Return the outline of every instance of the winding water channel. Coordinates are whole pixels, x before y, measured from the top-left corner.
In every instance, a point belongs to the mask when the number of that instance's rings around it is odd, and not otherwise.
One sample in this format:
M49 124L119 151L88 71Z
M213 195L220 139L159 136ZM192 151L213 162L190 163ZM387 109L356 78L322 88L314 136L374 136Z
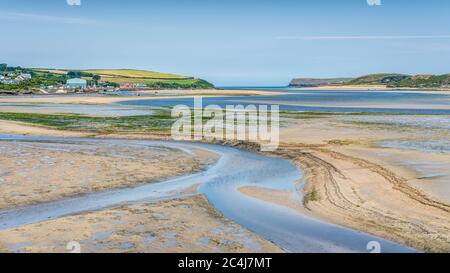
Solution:
M46 203L0 211L0 230L18 227L27 224L35 223L88 211L98 210L116 205L163 200L177 198L183 195L183 190L193 185L200 184L198 191L206 196L212 205L226 217L267 239L289 252L368 252L367 244L372 241L380 242L382 252L414 252L411 248L360 232L325 222L303 214L296 210L264 201L243 194L237 190L245 186L254 186L273 189L289 190L294 195L299 194L295 187L302 177L302 171L290 161L279 158L256 154L228 147L207 144L158 141L126 140L74 139L0 135L0 141L53 142L62 142L66 141L84 143L124 143L128 145L165 147L179 149L189 153L194 153L194 149L204 149L220 156L217 162L205 171L156 183L142 185L125 189L112 190L84 195Z

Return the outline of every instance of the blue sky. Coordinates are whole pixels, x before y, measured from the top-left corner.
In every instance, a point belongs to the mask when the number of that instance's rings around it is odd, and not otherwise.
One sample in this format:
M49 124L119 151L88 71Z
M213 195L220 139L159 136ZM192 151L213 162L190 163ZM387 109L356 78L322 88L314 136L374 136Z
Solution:
M28 67L89 68L134 68L176 73L204 78L220 86L241 85L286 85L292 77L319 77L356 76L369 73L385 72L450 74L450 0L381 0L381 6L369 6L366 0L192 0L81 0L81 6L69 6L66 0L0 0L0 27L1 31L0 62Z

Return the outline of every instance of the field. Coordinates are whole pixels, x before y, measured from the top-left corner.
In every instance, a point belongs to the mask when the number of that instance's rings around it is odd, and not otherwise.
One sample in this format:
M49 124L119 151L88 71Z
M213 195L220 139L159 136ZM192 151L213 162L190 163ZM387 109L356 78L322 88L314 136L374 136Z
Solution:
M118 84L127 83L140 84L138 83L145 84L150 89L205 89L214 88L214 86L208 82L200 79L196 79L192 77L183 76L150 71L136 70L121 69L119 70L83 70L82 73L100 75L102 81L114 83Z
M33 74L33 79L17 84L0 84L0 90L6 94L14 94L21 90L28 90L40 88L43 86L56 86L65 84L67 79L77 77L82 78L91 82L95 81L94 77L99 76L98 81L104 82L109 85L116 86L123 84L143 84L149 89L213 89L214 85L204 80L192 77L151 71L126 69L112 69L106 70L102 69L82 70L50 69L46 68L33 68L25 70Z
M360 77L346 83L346 84L351 85L385 85L391 88L448 88L450 81L450 74L438 75L426 75L422 74L411 76L413 75L397 74L388 74L373 74Z
M130 78L153 79L187 79L191 77L189 77L172 74L163 73L150 71L138 70L125 69L111 70L100 70L94 69L96 70L83 70L82 72L90 73L99 75L103 77L111 77Z

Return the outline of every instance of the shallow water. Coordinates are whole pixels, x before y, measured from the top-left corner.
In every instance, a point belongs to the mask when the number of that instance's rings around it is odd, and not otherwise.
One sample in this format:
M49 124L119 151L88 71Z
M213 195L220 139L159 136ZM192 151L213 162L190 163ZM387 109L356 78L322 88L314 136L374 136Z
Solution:
M48 113L65 113L86 115L97 116L114 116L118 117L125 116L150 115L154 112L147 107L139 106L108 105L99 105L77 104L50 104L20 103L0 103L0 109L14 109L14 112Z
M409 137L408 139L390 139L379 142L378 146L386 148L393 148L405 150L413 150L425 152L429 152L450 154L450 115L384 115L362 115L360 116L342 116L338 117L338 120L346 122L361 122L376 125L385 125L389 126L394 130L410 129L414 136L414 140Z
M430 193L439 200L446 202L450 205L450 170L448 164L442 164L438 162L432 162L420 160L408 160L399 162L400 165L406 166L412 169L417 172L420 176L417 181L412 182L414 186L425 191Z
M241 96L221 97L203 98L204 105L208 105L212 104L221 106L241 104L246 105L251 104L280 105L280 110L293 111L336 112L366 112L389 113L428 114L450 114L450 96L442 94L374 91L309 91L305 90L297 91L290 89L278 89L264 89L261 91L280 92L288 92L290 94L262 96ZM186 105L193 108L193 98L171 98L169 99L163 99L130 101L120 102L123 105L141 105L163 107L170 107L178 105Z
M401 153L399 154L394 150L388 150L376 153L375 155L389 162L389 164L402 167L414 172L416 175L413 179L409 179L408 183L417 188L430 195L435 199L450 204L450 166L447 159L445 160L441 157L433 158L429 158L427 154L416 154L413 156L405 156Z
M450 115L384 115L346 115L344 116L340 116L339 120L354 122L364 122L378 124L383 124L401 127L405 126L420 129L428 129L445 130L450 133Z
M385 148L394 148L404 150L413 150L425 152L430 153L435 153L450 154L450 139L435 139L433 140L386 140L379 143L379 146Z
M127 204L148 201L155 201L180 197L180 191L192 185L200 183L199 191L207 197L212 205L228 218L266 238L289 252L367 252L366 246L371 241L378 241L381 245L383 252L412 252L410 248L363 233L324 222L304 215L294 210L246 196L236 189L250 185L254 186L289 190L296 195L295 184L302 176L302 172L291 162L280 158L264 156L242 151L228 147L204 144L152 141L74 139L34 137L23 137L0 135L0 139L4 140L27 141L43 141L50 142L55 141L100 142L118 142L136 145L155 146L161 146L186 150L191 150L195 148L202 148L218 154L220 158L216 164L210 167L207 171L173 179L163 182L130 188L89 194L57 201L4 211L0 211L0 229L14 228L23 225L57 218L77 213L100 209L121 204Z
M388 125L384 129L400 132L405 131L405 137L397 139L389 139L378 141L375 146L382 148L396 149L386 151L377 155L391 163L405 168L412 171L417 174L414 181L408 181L413 186L429 194L434 198L450 204L450 166L449 162L450 150L450 116L446 115L358 115L354 116L339 116L338 120L346 122L361 122L376 125ZM414 157L398 155L395 150L410 151L414 151ZM438 155L438 159L433 157Z

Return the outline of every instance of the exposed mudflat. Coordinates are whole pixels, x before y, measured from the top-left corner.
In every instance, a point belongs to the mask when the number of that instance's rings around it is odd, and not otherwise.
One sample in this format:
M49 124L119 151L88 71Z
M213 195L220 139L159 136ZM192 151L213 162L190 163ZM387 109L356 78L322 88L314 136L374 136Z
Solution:
M4 252L61 253L68 253L67 244L74 241L78 242L83 253L118 253L129 252L152 253L171 253L212 252L216 253L227 252L282 252L279 248L219 214L207 201L204 197L198 195L190 197L156 203L148 203L136 205L122 206L95 212L90 212L35 224L27 225L15 229L0 231L0 251Z
M135 146L117 142L113 143L103 142L81 143L69 141L34 142L20 141L0 141L0 205L1 209L46 202L87 193L128 187L140 184L161 181L171 177L185 175L202 170L211 162L206 154L195 156L176 149L154 146Z

